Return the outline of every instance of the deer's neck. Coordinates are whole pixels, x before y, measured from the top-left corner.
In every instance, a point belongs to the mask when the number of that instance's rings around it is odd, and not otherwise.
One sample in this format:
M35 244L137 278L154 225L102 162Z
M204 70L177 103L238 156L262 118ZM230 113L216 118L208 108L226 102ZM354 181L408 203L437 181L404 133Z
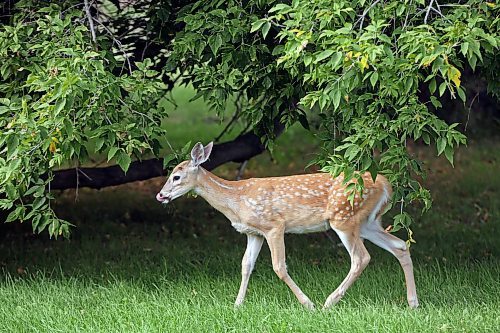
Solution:
M198 185L194 188L195 192L205 199L210 205L224 214L232 221L236 211L238 210L237 205L237 200L238 196L237 189L231 182L223 179L213 174L202 168L201 169L198 175Z

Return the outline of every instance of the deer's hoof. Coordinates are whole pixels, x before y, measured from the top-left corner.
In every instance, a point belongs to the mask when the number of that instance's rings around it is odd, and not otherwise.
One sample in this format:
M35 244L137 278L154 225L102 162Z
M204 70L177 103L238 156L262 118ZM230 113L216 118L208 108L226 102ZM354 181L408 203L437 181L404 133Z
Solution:
M304 307L308 309L309 310L314 310L315 308L315 307L314 303L309 300L308 300L303 303L302 303Z
M419 303L417 298L413 298L415 299L408 299L408 303L410 308L415 309L419 306Z

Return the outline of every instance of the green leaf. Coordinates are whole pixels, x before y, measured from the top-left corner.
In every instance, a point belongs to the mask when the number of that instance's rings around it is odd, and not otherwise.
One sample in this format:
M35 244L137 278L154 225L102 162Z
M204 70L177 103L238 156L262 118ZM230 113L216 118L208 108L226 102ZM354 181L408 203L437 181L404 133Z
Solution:
M446 82L442 82L439 87L439 96L441 97L444 93L446 89L446 86L447 88Z
M115 155L119 149L118 147L111 147L108 152L107 161L109 162Z
M308 55L307 55L305 56L304 57L304 64L305 66L309 66L311 64L312 60L312 56Z
M426 132L422 132L422 138L425 144L429 145L430 143L430 137L428 133Z
M117 162L118 164L124 172L127 172L129 167L131 163L131 159L129 155L123 151L121 151L117 158Z
M446 147L444 151L445 155L445 156L453 167L454 165L454 152L453 148L449 145L447 146Z
M361 166L361 170L369 170L370 166L372 165L372 161L373 161L371 156L367 155L365 155L362 160Z
M337 52L332 56L331 61L332 66L334 69L338 69L337 68L341 63L343 55L342 52Z
M429 90L431 94L434 94L436 90L436 79L434 78L430 81L429 86Z
M304 129L309 130L310 130L310 126L309 125L308 120L305 114L301 113L298 116L298 120L300 124L301 124Z
M438 156L442 154L446 147L447 143L446 139L442 137L439 137L437 141L437 148Z
M163 168L166 169L171 161L175 159L175 154L168 154L170 155L166 155L163 159Z
M463 88L462 87L458 87L457 90L457 92L461 100L465 103L466 101L466 95Z
M272 24L268 21L266 21L262 27L261 31L262 31L263 38L265 39L270 29L271 25Z
M216 56L219 49L222 44L222 39L220 35L218 34L215 36L213 36L209 37L208 42L214 56Z
M41 186L34 186L30 188L22 195L24 196L28 196L36 192L41 188L43 187Z
M56 103L54 109L54 114L58 115L57 114L65 107L66 102L66 98L60 98Z
M461 46L461 51L464 56L466 56L468 50L469 44L468 42L464 42Z
M333 100L334 110L335 110L339 107L341 98L341 91L336 89L333 95Z
M33 203L32 205L32 209L34 210L38 210L46 201L46 197L44 196L45 197L36 198Z
M5 221L5 223L13 222L14 221L18 219L22 220L24 218L25 208L24 206L18 206L17 208L8 215Z
M17 135L13 134L12 134L8 136L7 141L7 158L9 158L15 154L13 153L16 153L18 145L19 145L19 139Z
M373 72L373 73L370 77L370 82L372 85L372 87L375 87L376 83L378 79L378 72Z
M276 5L269 10L269 13L274 13L272 12L279 11L285 9L290 9L290 6L286 4L278 4Z
M406 8L405 4L401 4L397 7L396 12L396 16L399 17L402 15Z
M100 137L96 139L95 147L94 152L96 152L100 151L103 146L104 142L105 141L103 137Z
M252 33L260 29L262 26L266 21L267 20L262 19L257 21L256 21L252 23L250 32Z
M357 156L360 151L360 149L357 145L353 144L348 148L347 148L344 154L344 155L349 162L352 162Z
M440 101L434 96L430 96L430 100L433 106L437 109L442 107L442 105Z
M323 51L317 55L315 60L314 63L317 63L327 58L333 54L335 52L332 50L327 50Z

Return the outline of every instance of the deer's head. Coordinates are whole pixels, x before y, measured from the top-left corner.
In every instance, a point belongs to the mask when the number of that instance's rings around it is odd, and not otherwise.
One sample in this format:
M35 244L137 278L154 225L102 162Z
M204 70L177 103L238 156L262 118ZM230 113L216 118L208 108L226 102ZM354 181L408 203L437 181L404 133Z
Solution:
M197 184L197 177L200 169L200 165L208 160L213 146L213 142L211 142L204 147L200 142L196 143L191 152L191 159L180 163L173 170L160 192L156 195L156 199L161 202L166 204L194 189Z

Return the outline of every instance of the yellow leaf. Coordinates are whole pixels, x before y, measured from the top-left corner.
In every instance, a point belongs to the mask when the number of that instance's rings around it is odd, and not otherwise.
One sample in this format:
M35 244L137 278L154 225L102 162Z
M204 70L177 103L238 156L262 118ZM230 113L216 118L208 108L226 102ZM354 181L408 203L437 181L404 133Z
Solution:
M49 150L51 153L55 153L56 149L56 143L53 141L50 143Z
M424 67L424 68L429 66L437 57L437 55L435 55L433 56L423 63L422 62L422 67Z
M490 2L486 2L486 5L490 7L490 8L494 8L496 5L495 3Z
M368 62L368 57L365 55L361 57L360 61L359 66L362 72L365 71L363 70L369 67Z
M451 65L448 69L448 78L455 83L455 84L457 88L460 87L461 82L460 77L461 79L461 73L456 67L452 66Z

